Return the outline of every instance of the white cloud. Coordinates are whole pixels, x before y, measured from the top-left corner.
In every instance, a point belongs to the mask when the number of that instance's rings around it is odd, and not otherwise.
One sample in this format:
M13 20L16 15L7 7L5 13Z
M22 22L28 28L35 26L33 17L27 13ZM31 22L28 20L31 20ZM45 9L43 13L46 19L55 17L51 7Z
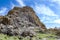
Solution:
M16 5L11 2L11 9L13 9Z
M52 22L59 24L60 24L60 19L57 19Z
M55 14L53 10L52 10L48 7L44 5L36 5L34 9L35 9L36 13L43 14L49 16L59 16Z
M4 13L5 12L7 8L2 8L0 11L0 13Z
M50 0L48 1L55 2L60 2L60 0Z
M55 19L47 17L43 20L42 18L43 21L41 22L48 23L59 24L60 24L60 19Z
M49 18L53 20L45 20L47 19L43 20L45 24L46 23L51 23L56 24L60 24L60 19L54 19L54 21L52 18Z
M21 0L16 0L21 6L25 6L24 2Z
M60 4L60 0L47 0L47 1L58 4L59 6Z
M0 13L0 15L5 15L5 13L7 10L7 8L3 8L5 7L1 8Z

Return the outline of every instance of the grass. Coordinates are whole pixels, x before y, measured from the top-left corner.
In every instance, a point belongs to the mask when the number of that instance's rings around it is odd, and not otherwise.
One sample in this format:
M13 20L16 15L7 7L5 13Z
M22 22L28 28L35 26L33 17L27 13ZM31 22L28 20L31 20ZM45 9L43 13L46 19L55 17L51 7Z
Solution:
M45 40L43 39L50 40L55 40L57 38L53 38L57 35L50 34L38 33L37 33L36 37L33 37L34 40ZM49 39L49 37L50 37L50 38Z
M19 40L17 36L9 36L2 34L0 34L0 40Z
M49 40L55 40L54 36L55 38L55 35L51 34L47 34L37 33L36 37L31 38L34 40L43 40L41 39L46 38ZM4 34L0 34L0 40L19 40L18 36L9 36ZM25 37L27 38L23 38L23 40L29 40L29 38ZM51 38L49 38L47 37L51 36Z
M43 38L50 37L48 36L54 37L56 35L51 34L47 34L39 33L38 32L37 37Z

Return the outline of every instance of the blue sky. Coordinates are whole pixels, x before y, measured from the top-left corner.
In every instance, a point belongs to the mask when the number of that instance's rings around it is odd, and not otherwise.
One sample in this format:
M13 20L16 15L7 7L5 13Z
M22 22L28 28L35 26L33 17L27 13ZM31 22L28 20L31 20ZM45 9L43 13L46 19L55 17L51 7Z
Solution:
M22 7L25 6L29 6L33 8L36 13L36 14L40 19L46 26L47 28L51 28L58 27L59 29L60 25L60 0L38 0L40 1L36 0L0 0L0 15L6 15L7 14L9 10L13 9L14 6Z

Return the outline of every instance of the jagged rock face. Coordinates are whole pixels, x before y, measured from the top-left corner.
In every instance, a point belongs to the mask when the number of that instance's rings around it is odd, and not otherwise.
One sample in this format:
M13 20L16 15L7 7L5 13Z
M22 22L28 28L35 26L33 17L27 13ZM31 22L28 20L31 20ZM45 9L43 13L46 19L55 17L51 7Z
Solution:
M31 22L34 23L35 25L37 25L37 26L41 26L42 29L46 29L45 25L40 20L31 7L25 6L25 7L19 8L19 7L14 7L13 10L12 10L8 13L8 15L13 13L13 16L15 14L15 15L19 15L20 17L27 17L28 20L29 20L29 22ZM12 12L15 12L15 13ZM15 13L16 13L16 14Z
M20 35L24 33L25 36L27 34L27 36L30 36L30 34L34 35L35 34L35 31L34 30L35 28L37 28L37 27L40 28L40 30L45 29L45 25L40 22L39 18L35 15L35 13L32 8L27 6L26 7L19 8L19 7L14 7L13 9L9 11L8 14L6 16L2 16L0 17L1 20L0 20L0 33L8 34L8 35ZM26 32L24 33L24 32ZM25 33L27 33L25 34ZM27 30L27 31L26 30Z

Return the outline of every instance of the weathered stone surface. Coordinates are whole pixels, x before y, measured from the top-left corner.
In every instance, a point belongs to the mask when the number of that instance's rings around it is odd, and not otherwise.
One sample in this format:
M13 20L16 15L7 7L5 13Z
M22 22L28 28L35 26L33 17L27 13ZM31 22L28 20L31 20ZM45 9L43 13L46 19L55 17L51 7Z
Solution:
M46 29L44 24L41 23L39 19L35 14L35 13L31 7L25 6L27 7L18 8L20 7L15 7L11 10L10 10L6 16L1 16L0 19L0 33L3 33L9 35L16 35L29 36L34 36L35 35L35 31L33 30L37 27L40 28L40 30L45 31L41 29L44 29ZM23 34L25 35L22 35Z

